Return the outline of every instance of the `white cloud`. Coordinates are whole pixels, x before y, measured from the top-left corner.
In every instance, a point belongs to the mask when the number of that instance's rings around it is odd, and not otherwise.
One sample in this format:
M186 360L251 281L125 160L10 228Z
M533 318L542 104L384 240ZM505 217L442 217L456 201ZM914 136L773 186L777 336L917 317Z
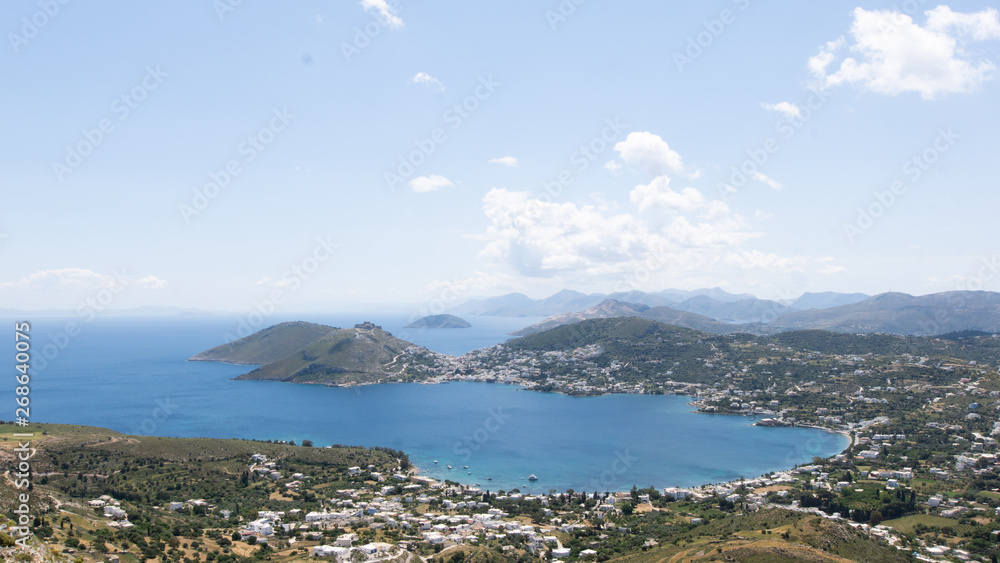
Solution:
M765 212L760 209L756 209L754 215L756 219L763 221L769 220L773 218L773 214Z
M390 27L396 28L404 26L404 24L397 14L397 10L388 4L387 0L362 0L361 5L365 10L370 12L375 11L383 22Z
M775 190L779 191L784 189L784 186L771 178L758 171L753 171L750 176L755 180L766 184Z
M688 187L679 192L673 190L669 187L670 179L666 176L659 176L648 184L636 186L630 193L630 202L638 207L640 213L654 207L661 207L671 211L692 211L703 208L706 204L704 197L698 190Z
M153 275L148 275L138 279L135 283L141 288L155 290L165 288L167 284L167 282Z
M433 192L441 188L453 186L453 182L443 176L436 175L413 178L409 183L414 192L421 193Z
M777 111L790 118L796 118L801 117L801 110L796 104L782 101L776 104L761 103L761 107L769 111Z
M508 262L521 273L530 276L549 276L564 272L592 276L629 274L642 269L650 262L678 268L712 259L718 250L739 244L758 235L747 230L744 221L731 215L723 202L705 202L690 192L666 197L664 204L673 206L677 211L699 207L703 213L695 218L676 214L663 223L589 205L549 202L532 198L528 193L493 189L484 198L484 210L491 223L483 238L489 242L479 256L497 262ZM665 197L662 190L650 196L655 199Z
M855 9L850 32L852 40L848 49L858 57L846 57L836 66L837 52L849 44L843 37L822 46L818 54L809 59L808 66L817 79L819 87L827 88L847 83L885 95L896 95L906 92L917 92L925 99L933 99L949 93L969 92L994 76L995 66L990 60L974 60L964 47L970 42L1000 38L1000 14L993 8L973 13L955 13L947 5L925 12L928 20L923 28L907 15L892 11ZM829 74L831 64L835 70Z
M160 289L167 286L167 282L153 275L149 275L139 278L129 275L124 271L106 275L84 268L62 268L56 269L37 270L15 281L0 283L0 288L57 291L85 291L107 288L121 288L129 286L135 286L145 289Z
M487 163L496 164L500 164L508 167L515 168L518 166L518 158L511 156L505 156L503 157L490 159Z
M614 148L623 162L630 165L637 166L653 176L659 176L667 172L680 172L684 170L683 160L678 153L670 149L667 143L658 135L648 132L633 132L628 135L625 140L615 144Z
M78 268L64 268L60 269L37 270L26 276L14 282L0 283L0 287L38 289L94 289L106 286L114 281L114 277L103 275L88 269Z
M442 82L436 78L424 72L418 72L410 81L410 83L419 84L423 84L443 92L445 88Z
M825 266L819 270L819 273L826 275L829 275L846 272L847 271L846 267L842 266L838 266L830 264Z
M620 164L613 160L606 162L604 168L613 173L617 173L622 167Z
M830 256L826 256L816 260L824 266L819 269L819 273L825 275L829 275L846 272L847 268L843 266L835 264L836 259Z

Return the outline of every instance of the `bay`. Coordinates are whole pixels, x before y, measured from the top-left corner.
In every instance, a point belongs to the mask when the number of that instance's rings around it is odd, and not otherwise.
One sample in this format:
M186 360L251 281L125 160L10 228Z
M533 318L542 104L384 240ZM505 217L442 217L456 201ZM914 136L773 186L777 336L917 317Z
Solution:
M474 383L376 385L348 388L252 381L231 381L252 367L185 361L190 356L224 342L239 321L229 317L99 318L92 321L41 317L32 321L35 364L32 393L32 421L100 426L132 434L171 436L311 441L318 446L337 444L389 447L405 451L424 474L496 490L516 488L531 492L629 489L633 486L690 486L756 476L836 453L848 446L846 437L811 428L757 428L745 417L693 413L687 397L639 395L580 397L525 391L511 385ZM472 318L475 329L403 330L407 317L388 315L366 319L326 317L306 319L342 327L369 319L398 335L441 352L455 354L505 341L506 333L532 323L535 319ZM64 338L68 322L78 325L79 335Z

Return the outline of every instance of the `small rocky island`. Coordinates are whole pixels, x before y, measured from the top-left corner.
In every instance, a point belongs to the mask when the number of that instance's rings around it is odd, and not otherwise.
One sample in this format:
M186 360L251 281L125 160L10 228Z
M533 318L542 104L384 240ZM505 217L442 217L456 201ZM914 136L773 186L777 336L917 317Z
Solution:
M426 316L409 324L404 328L470 328L472 325L460 317L448 314Z

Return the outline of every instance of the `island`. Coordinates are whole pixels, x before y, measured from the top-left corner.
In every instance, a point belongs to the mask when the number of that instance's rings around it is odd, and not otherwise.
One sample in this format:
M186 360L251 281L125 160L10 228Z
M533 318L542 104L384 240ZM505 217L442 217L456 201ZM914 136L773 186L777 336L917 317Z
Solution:
M462 318L449 314L441 314L439 315L432 315L421 318L407 325L403 328L424 328L445 329L470 328L472 325Z

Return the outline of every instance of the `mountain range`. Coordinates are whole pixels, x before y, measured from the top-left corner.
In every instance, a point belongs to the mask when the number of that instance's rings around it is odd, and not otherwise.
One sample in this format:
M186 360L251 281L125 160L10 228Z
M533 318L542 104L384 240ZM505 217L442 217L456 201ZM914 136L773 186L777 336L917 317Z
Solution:
M511 334L521 336L588 319L619 317L638 317L718 334L741 332L756 334L773 334L786 331L819 329L834 332L859 333L879 333L926 336L970 330L991 333L1000 332L1000 293L979 291L953 291L914 297L901 293L885 293L856 302L823 308L814 308L803 311L773 301L761 300L752 297L723 302L704 295L695 296L670 306L651 307L642 303L630 303L609 299L581 311L553 315L541 322ZM814 303L834 303L842 300L851 301L860 294L840 297L844 295L808 294L799 299Z
M868 299L868 295L857 293L848 294L831 292L817 293L807 293L788 303L760 299L748 293L734 294L717 287L708 289L688 290L671 289L655 292L632 291L607 294L600 293L588 294L566 289L544 299L533 299L521 293L511 293L496 297L469 300L453 308L448 312L458 315L498 316L505 317L536 316L550 316L583 311L608 300L644 305L654 307L668 306L677 310L690 312L727 322L764 322L767 318L795 310L805 310L815 308L828 308L855 303Z

